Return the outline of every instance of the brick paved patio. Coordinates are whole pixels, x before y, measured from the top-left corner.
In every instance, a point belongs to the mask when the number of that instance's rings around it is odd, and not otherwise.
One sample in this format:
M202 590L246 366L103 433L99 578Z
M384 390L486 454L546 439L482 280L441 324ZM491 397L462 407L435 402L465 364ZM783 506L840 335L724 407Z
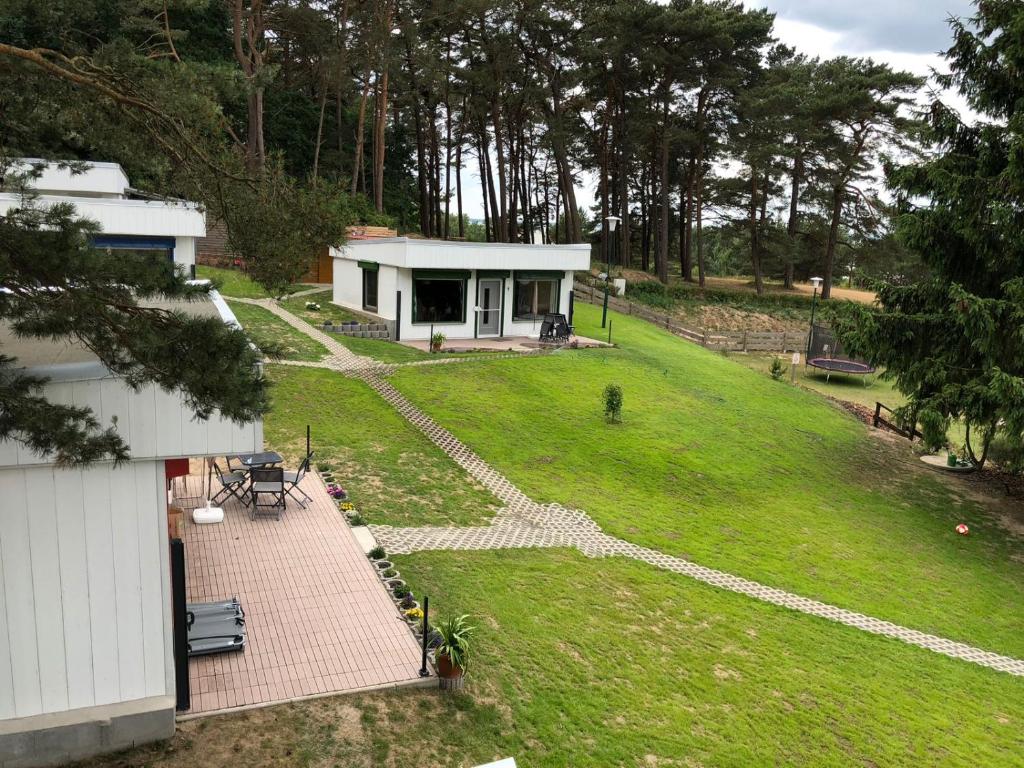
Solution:
M251 521L246 509L238 501L224 502L225 520L222 524L200 526L185 520L188 601L219 601L237 595L245 609L248 643L245 651L191 659L192 713L208 713L239 707L270 704L299 698L389 686L421 684L419 647L319 478L309 475L302 487L313 499L306 509L290 499L280 521L267 518ZM205 504L203 477L192 475L175 481L175 496L189 518L192 508Z

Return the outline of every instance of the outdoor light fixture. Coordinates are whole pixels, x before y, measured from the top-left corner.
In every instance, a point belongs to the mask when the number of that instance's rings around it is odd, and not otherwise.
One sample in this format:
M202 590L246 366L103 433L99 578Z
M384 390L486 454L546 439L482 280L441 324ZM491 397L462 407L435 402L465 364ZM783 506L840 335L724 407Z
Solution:
M813 286L812 308L805 362L809 358L811 353L815 327L814 323L818 289L823 282L823 278L819 277L811 277L810 280Z
M610 249L616 242L615 238L606 238L605 245L607 272L602 274L601 279L604 280L605 288L601 327L606 328L610 275ZM609 216L605 218L610 235L615 232L617 224L621 221L620 217L614 216Z

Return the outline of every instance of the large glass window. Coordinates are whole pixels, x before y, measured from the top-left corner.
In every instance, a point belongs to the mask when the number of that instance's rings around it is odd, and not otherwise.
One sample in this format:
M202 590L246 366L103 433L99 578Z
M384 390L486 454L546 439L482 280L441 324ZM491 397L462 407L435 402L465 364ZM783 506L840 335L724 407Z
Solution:
M516 279L514 285L514 294L513 298L514 308L513 320L531 320L542 319L545 314L558 312L558 279Z
M369 269L363 269L363 286L362 303L363 309L375 312L378 310L378 271Z
M420 323L458 323L465 322L465 280L458 279L413 278L414 315L413 322Z

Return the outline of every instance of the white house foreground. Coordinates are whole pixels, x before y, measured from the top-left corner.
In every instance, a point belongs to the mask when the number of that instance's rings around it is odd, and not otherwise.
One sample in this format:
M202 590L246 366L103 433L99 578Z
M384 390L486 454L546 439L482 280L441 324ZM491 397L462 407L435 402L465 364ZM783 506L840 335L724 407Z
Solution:
M563 314L571 322L573 303L573 273L590 267L590 244L548 245L440 241L399 237L351 241L339 249L333 249L333 303L380 318L389 326L393 341L425 340L438 331L450 339L473 339L538 336L545 313Z
M196 240L206 235L205 216L196 203L153 196L133 189L122 167L116 163L86 162L84 171L77 173L54 162L27 158L17 161L16 168L23 171L34 165L42 168L42 174L30 183L37 195L37 204L72 203L78 216L97 222L101 230L93 239L93 244L101 248L142 253L170 259L189 277L195 277ZM11 191L0 191L0 216L22 203L21 195Z
M50 401L90 407L103 425L113 422L131 446L131 460L120 468L104 462L82 469L57 468L49 456L37 455L14 441L0 441L0 766L46 765L170 736L174 733L176 691L172 628L172 595L168 523L168 480L181 458L255 452L262 449L262 422L239 425L216 415L206 421L197 420L178 394L151 385L135 391L79 344L16 338L0 325L0 348L28 373L50 378L44 393ZM228 307L215 292L208 299L177 303L176 309L236 322Z

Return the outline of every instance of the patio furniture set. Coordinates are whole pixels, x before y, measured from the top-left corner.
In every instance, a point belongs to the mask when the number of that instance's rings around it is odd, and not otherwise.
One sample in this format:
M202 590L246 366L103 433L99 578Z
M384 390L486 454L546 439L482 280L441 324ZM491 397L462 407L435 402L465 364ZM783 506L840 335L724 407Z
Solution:
M249 509L251 520L261 516L271 516L279 520L281 512L285 509L287 497L291 496L304 508L311 499L299 486L309 470L314 453L310 452L295 471L282 468L283 457L273 450L259 453L230 456L225 457L227 471L223 470L217 461L212 461L212 468L222 487L210 501L215 504L234 497Z

